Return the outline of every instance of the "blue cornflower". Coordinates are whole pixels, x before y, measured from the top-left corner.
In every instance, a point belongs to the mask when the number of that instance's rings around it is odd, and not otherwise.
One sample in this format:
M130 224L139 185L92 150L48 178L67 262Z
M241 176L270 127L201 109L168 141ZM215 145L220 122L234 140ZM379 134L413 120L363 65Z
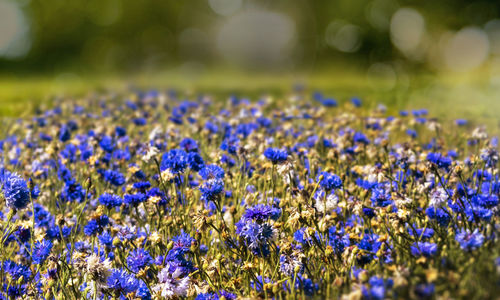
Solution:
M274 237L274 231L271 225L266 223L260 224L250 219L242 218L239 222L235 224L236 228L236 234L240 236L244 239L247 246L252 250L255 255L266 257L269 253L269 246L268 241Z
M105 170L101 171L101 173L103 176L105 181L106 181L116 186L120 186L124 184L125 182L125 178L123 174L117 171L111 170Z
M378 240L378 235L374 234L364 234L364 235L361 241L357 245L359 249L365 250L359 258L358 256L358 263L362 266L372 261L379 249L382 243Z
M280 217L281 213L281 211L279 208L275 208L267 205L261 204L257 204L257 205L247 208L246 213L245 211L244 217L247 219L251 219L255 221L260 222L267 220L270 218L274 220L276 220Z
M99 217L100 218L90 220L84 228L84 233L88 236L94 235L98 233L102 232L104 226L105 227L109 222L109 218L107 215L103 215Z
M264 152L264 156L274 164L281 163L286 161L288 157L288 153L286 150L282 150L278 148L267 148Z
M224 189L224 182L220 179L210 179L204 183L199 188L202 194L202 199L203 199L208 202L217 200L218 198L222 193Z
M220 148L221 150L226 151L230 154L236 154L238 150L240 147L240 142L239 138L233 135L230 136L225 138L222 142Z
M370 144L370 140L362 133L360 132L356 132L353 137L353 140L355 143Z
M321 172L318 176L318 181L320 176L324 176L322 177L324 178L319 181L321 187L326 190L330 191L334 189L338 189L342 187L342 181L340 177L334 174L333 174L326 172Z
M361 99L357 98L358 97L354 97L351 99L351 103L356 107L361 107L362 103Z
M408 228L408 232L411 236L415 236L416 238L429 239L434 235L434 230L431 228L419 228L415 229L415 232L412 228Z
M429 242L415 242L411 247L411 254L414 256L421 257L419 256L430 257L436 255L438 248L437 249L437 244Z
M208 293L198 294L195 300L219 300L221 295L222 296L228 300L233 300L237 299L237 298L236 294L230 293L226 291L222 290L219 291L220 296L216 293Z
M71 180L66 181L61 194L61 198L67 201L76 201L80 202L84 200L85 196L85 191L82 186L73 179L69 179Z
M7 206L13 209L22 209L26 207L30 201L30 192L27 186L27 182L22 178L16 174L8 172L4 176L1 180L3 193L6 200Z
M139 248L131 252L127 258L127 265L130 270L135 273L139 272L142 269L151 263L152 263L152 258L149 253L149 252L141 248Z
M381 185L378 186L372 190L372 193L370 199L372 202L373 206L385 207L391 204L392 202L390 193Z
M350 243L349 234L346 234L343 228L340 230L336 230L338 229L334 226L333 226L329 228L329 239L328 244L333 248L334 252L338 255L342 254L346 248L350 246Z
M106 135L100 140L99 145L103 150L109 153L113 152L113 150L115 146L111 137Z
M160 205L164 205L167 203L168 199L164 192L163 192L157 187L153 187L148 191L146 196L147 198L154 197L159 197L160 199L161 200L157 203Z
M125 203L129 205L136 206L141 203L147 200L148 198L149 197L145 194L140 192L138 192L134 194L128 194L124 195L124 203Z
M462 229L456 233L455 240L459 243L462 250L466 250L466 251L478 249L483 243L485 238L484 237L482 233L481 234L477 228L471 233L470 230L468 230Z
M199 171L199 175L205 180L214 179L223 179L225 174L224 169L216 165L212 164L211 165L207 165Z
M145 118L139 117L140 118L135 118L133 119L133 123L138 126L143 126L147 124L147 120Z
M185 151L180 149L173 149L166 153L163 154L160 167L161 171L166 171L164 170L170 169L171 172L175 174L183 172L187 165L188 164L187 155Z
M362 210L363 214L369 218L373 218L375 215L375 210L369 207L363 207Z
M185 233L183 229L181 229L181 233L178 235L172 238L173 245L175 249L177 249L181 248L185 250L189 250L192 243L196 240L187 233Z
M187 162L190 168L194 171L199 171L204 168L205 163L202 157L199 153L195 152L189 152L187 156Z
M139 280L139 285L135 294L136 297L141 299L142 300L151 300L151 294L148 287L143 281Z
M135 291L139 288L139 280L136 279L135 276L128 273L124 270L117 269L113 269L110 275L107 280L107 287L113 290L120 295L124 296Z
M69 140L71 137L71 133L70 128L66 125L62 125L59 131L59 139L61 142L65 142Z
M21 243L25 243L29 241L31 237L31 231L29 228L19 227L16 231L16 236L19 240Z
M97 233L99 227L97 222L96 220L92 220L87 223L87 224L84 228L84 233L88 236L89 236L93 235Z
M113 248L113 237L109 232L105 231L98 237L100 243L106 247L111 248Z
M426 209L426 215L432 220L436 220L440 226L447 226L449 223L451 218L449 213L447 209L445 208L438 208L430 207Z
M10 275L14 282L16 282L22 277L24 282L30 278L31 274L31 270L26 266L19 264L16 263L10 260L6 260L3 264L3 271L9 274L11 274Z
M321 100L321 104L326 107L336 107L338 105L336 100L332 98L326 98Z
M407 129L406 132L406 134L413 138L416 138L417 136L417 132L415 130L411 129Z
M295 241L305 246L310 246L312 243L312 238L306 235L306 227L299 229L295 232L293 236Z
M310 278L306 278L304 277L300 274L298 274L297 279L295 283L295 288L304 292L305 295L311 297L319 290L319 285L314 283Z
M37 264L41 264L46 260L50 253L53 245L51 241L43 239L42 242L37 241L34 247L32 258L34 263Z
M198 150L198 144L194 139L190 138L185 138L180 142L179 146L187 152L197 152Z
M117 195L105 193L99 197L99 202L109 208L116 207L120 206L122 203L122 198Z
M451 166L452 160L451 158L441 155L443 154L431 152L427 154L427 160L432 163L443 169L447 169Z
M148 181L140 181L142 182L137 182L133 184L133 188L136 189L141 190L145 190L151 187L151 183Z
M116 126L115 129L115 133L118 137L122 137L126 135L126 129L120 126Z
M417 296L418 297L422 299L430 299L434 293L435 289L435 287L433 283L429 283L425 284L419 284L415 286L414 291Z
M381 278L374 276L372 277L371 277L369 281L370 286L368 289L366 286L362 286L362 291L363 299L368 299L381 300L385 299L385 296L388 290L393 287L393 283L392 279L387 279L385 282L383 278Z

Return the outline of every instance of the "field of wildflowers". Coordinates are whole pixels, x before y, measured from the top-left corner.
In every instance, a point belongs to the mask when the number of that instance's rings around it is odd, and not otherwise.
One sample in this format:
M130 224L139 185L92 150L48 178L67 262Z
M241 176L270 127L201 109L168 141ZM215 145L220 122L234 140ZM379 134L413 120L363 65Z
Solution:
M273 298L278 299L383 299L387 298L416 299L491 299L499 296L500 278L498 140L464 120L443 124L428 116L427 110L401 111L396 117L387 114L383 105L369 111L357 97L343 104L322 94L297 91L284 99L263 98L252 100L232 96L227 102L208 96L187 98L174 92L147 91L120 95L108 93L76 100L68 100L4 127L1 143L1 217L0 274L2 299L203 299Z

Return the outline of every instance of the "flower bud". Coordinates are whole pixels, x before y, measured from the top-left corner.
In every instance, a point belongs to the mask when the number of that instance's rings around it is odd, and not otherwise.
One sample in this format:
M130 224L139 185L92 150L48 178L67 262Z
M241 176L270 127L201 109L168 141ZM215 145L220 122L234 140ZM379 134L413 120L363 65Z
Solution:
M174 244L173 241L170 241L167 245L167 250L169 251L173 248Z

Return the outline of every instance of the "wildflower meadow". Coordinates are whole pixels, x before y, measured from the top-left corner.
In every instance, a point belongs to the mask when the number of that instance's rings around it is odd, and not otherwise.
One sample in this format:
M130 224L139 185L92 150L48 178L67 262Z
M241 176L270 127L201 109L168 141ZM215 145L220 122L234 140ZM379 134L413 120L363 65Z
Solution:
M385 107L369 105L361 99L338 101L319 92L298 89L285 96L246 97L209 95L188 96L172 90L130 91L126 93L98 93L78 99L64 99L50 108L13 121L3 127L0 144L1 228L0 261L1 299L439 299L499 299L500 277L498 139L478 124L463 119L439 122L429 110L417 108L393 113Z

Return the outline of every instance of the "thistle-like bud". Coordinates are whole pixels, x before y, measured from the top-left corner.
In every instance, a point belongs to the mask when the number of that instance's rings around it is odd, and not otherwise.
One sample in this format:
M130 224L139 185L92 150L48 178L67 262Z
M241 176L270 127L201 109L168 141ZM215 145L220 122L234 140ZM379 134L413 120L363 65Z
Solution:
M83 188L87 190L91 188L92 186L92 182L91 177L87 177L85 181L84 180Z
M117 247L118 246L121 244L121 240L117 237L116 236L113 240L113 246Z
M302 267L298 265L294 267L294 272L295 274L299 273L299 272L301 268Z
M174 244L173 240L172 242L171 240L167 245L167 250L169 251L173 248Z

